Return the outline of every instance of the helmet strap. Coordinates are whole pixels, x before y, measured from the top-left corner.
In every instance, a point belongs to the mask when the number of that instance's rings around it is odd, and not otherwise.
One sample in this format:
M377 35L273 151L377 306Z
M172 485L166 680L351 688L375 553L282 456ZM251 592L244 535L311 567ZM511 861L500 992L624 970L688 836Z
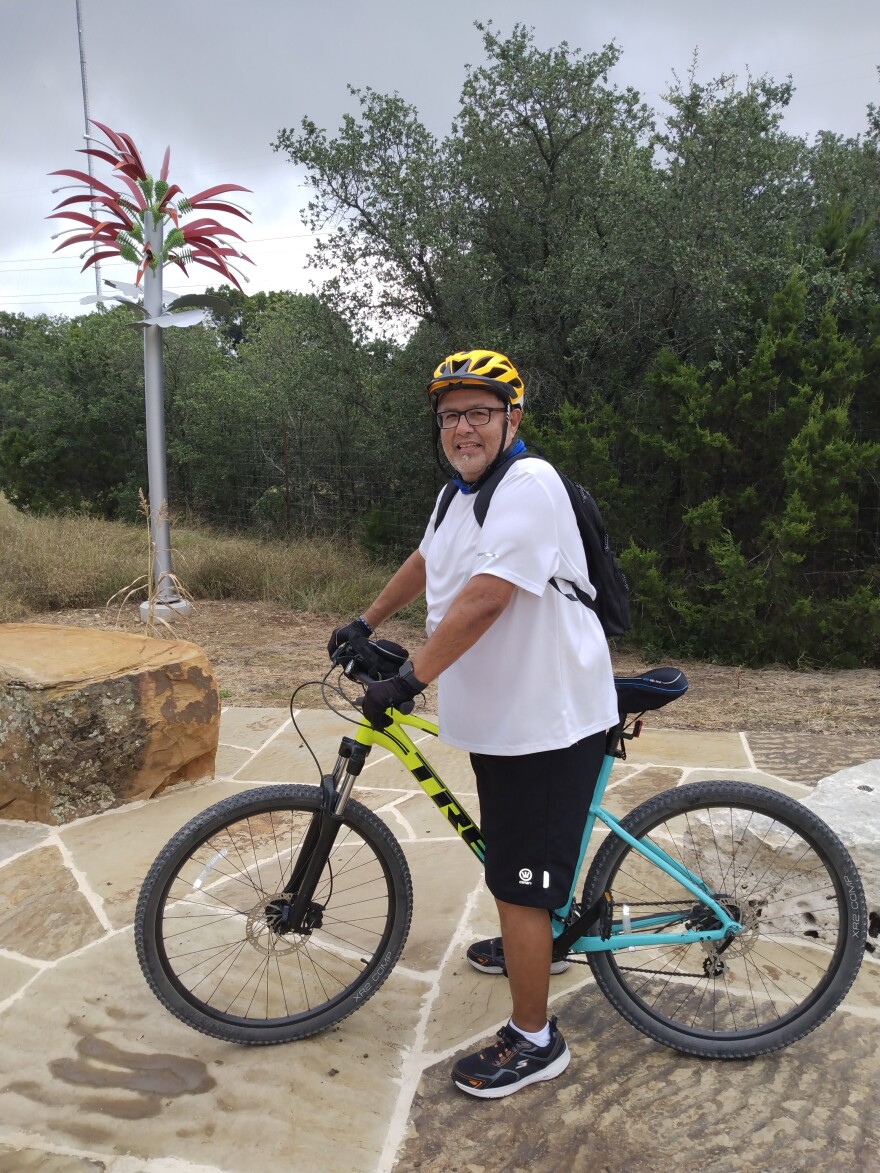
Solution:
M509 428L510 413L511 409L509 399L505 406L505 413L501 439L498 451L490 466L493 470L505 452L506 447L507 435Z

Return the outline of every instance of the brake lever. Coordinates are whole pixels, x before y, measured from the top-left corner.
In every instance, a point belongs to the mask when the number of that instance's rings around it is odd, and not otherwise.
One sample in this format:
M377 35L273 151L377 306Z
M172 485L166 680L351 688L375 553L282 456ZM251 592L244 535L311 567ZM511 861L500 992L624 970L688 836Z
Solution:
M330 657L332 665L339 667L347 678L366 685L373 682L372 678L357 670L358 658L357 650L353 647L353 641L348 641L336 649Z

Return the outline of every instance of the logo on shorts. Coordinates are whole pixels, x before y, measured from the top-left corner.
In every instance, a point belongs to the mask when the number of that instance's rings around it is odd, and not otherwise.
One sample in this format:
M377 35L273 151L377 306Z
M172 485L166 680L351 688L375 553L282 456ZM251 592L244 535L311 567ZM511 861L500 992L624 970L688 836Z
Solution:
M526 885L530 885L532 881L533 875L532 871L528 868L524 868L519 870L519 883Z

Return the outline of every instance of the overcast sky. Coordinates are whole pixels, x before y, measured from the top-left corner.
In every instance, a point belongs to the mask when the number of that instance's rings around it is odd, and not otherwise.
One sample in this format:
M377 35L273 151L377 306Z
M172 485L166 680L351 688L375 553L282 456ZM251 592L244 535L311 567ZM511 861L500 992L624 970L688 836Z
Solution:
M674 71L684 78L696 48L701 81L725 72L793 78L796 92L784 125L790 132L810 136L822 128L849 136L864 132L868 102L880 103L880 3L876 0L510 0L230 0L81 0L91 116L133 136L149 170L158 173L165 147L171 144L171 178L189 194L219 182L237 182L254 190L245 200L254 222L242 228L252 260L248 290L310 288L305 261L309 240L298 213L305 196L297 169L269 147L282 127L295 127L306 114L331 132L355 105L346 84L397 93L414 105L432 132L443 136L456 112L466 64L479 64L483 46L473 21L491 19L503 35L518 21L534 27L537 44L544 49L563 41L591 51L614 39L624 54L610 80L637 88L648 103L657 107ZM0 0L0 310L70 315L83 312L79 298L95 291L92 270L80 275L74 248L54 256L50 235L64 225L44 219L61 197L52 195L54 169L87 166L82 155L83 113L75 0ZM217 282L209 270L193 268L189 282L172 272L166 278L173 289L196 291ZM130 264L103 265L104 276L132 280ZM107 178L100 162L95 175Z

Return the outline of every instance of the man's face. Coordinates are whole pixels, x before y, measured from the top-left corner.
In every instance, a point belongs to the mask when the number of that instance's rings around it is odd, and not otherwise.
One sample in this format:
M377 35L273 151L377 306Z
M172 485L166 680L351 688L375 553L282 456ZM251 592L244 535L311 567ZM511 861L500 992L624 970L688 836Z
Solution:
M478 407L493 409L488 424L473 427L462 414L455 427L441 430L440 435L445 455L462 479L469 483L478 479L499 453L504 427L504 402L489 391L476 387L458 389L446 392L441 396L436 410L461 412ZM519 408L511 409L505 444L509 445L516 435L522 413Z

